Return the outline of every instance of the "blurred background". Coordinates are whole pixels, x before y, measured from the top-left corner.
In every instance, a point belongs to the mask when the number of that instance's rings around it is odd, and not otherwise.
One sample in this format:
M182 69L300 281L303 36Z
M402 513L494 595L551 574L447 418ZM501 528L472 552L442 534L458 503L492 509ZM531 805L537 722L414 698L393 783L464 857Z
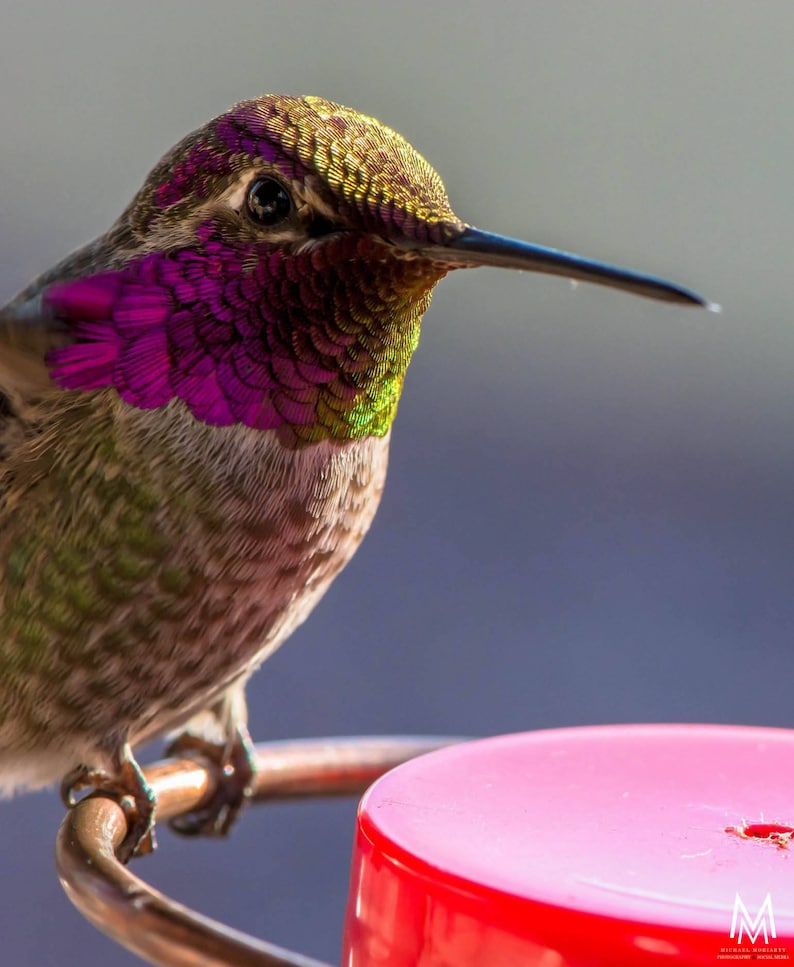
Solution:
M794 189L792 6L789 0L508 2L338 0L334 2L53 2L5 6L0 41L0 298L5 301L40 271L109 225L163 152L180 137L235 101L269 91L321 94L375 115L405 135L441 171L458 214L479 227L573 250L669 277L723 304L723 315L667 306L592 287L493 269L457 273L441 284L428 314L394 431L389 482L372 534L310 619L255 677L248 692L254 738L397 732L489 734L588 723L686 720L793 725L794 537L794 273L791 268ZM183 841L162 829L159 852L135 869L174 897L239 928L332 961L338 958L355 803L338 802L251 809L226 843ZM0 930L3 964L135 964L71 909L53 873L53 840L63 810L54 792L0 802Z

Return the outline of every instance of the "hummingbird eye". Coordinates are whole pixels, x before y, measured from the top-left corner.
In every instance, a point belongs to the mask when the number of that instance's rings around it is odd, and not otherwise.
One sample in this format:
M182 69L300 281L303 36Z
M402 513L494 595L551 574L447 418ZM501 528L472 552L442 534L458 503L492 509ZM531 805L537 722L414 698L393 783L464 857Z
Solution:
M246 197L247 211L254 222L265 227L273 227L285 221L292 214L293 206L291 198L281 183L271 178L262 177L257 179L251 184Z

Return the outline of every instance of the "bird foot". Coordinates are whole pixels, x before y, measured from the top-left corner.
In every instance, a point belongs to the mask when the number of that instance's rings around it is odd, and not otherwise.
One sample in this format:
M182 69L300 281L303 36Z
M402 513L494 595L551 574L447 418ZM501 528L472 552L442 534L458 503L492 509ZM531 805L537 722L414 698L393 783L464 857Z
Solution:
M231 742L223 744L216 744L186 732L176 738L167 748L167 754L175 757L204 758L214 765L219 775L216 791L210 800L201 807L170 820L168 825L180 835L222 837L227 835L252 792L255 763L254 749L246 728L238 727Z
M78 766L65 776L61 784L61 799L68 808L74 807L79 800L78 793L87 788L93 789L91 795L111 796L124 811L127 822L127 834L117 850L117 857L125 866L133 856L142 856L153 852L156 848L154 829L155 796L131 754L127 752L119 762L119 768L116 774L82 765Z

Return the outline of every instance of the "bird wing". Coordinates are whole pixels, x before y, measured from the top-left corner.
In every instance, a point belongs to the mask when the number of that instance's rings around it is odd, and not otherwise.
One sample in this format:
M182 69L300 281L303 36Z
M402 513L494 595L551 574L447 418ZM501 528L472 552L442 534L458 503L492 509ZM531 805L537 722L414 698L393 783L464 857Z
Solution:
M0 394L19 401L26 401L34 399L52 387L46 360L50 350L63 345L69 341L68 329L62 321L55 318L47 308L42 306L41 291L27 291L0 311Z
M38 278L0 310L0 503L3 495L3 469L14 450L37 432L39 404L61 392L51 378L50 353L75 341L68 319L53 310L46 297L52 286L75 278L86 259L94 250L93 244L74 254Z
M20 293L0 310L0 399L9 398L18 402L35 402L42 394L55 389L47 359L51 351L74 341L68 319L53 310L46 297L52 287L73 282L107 264L109 246L105 237L100 237L72 253L33 281Z

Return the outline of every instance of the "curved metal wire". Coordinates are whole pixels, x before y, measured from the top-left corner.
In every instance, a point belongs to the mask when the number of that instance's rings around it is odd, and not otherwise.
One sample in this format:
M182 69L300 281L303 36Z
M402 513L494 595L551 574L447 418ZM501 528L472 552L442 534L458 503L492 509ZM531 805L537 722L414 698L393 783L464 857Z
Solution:
M149 886L116 860L115 851L127 832L125 813L113 799L95 794L71 808L60 827L56 848L56 863L61 883L70 900L95 926L128 949L159 967L326 967L330 966L243 934L191 910ZM346 796L362 793L374 779L401 762L459 740L450 738L420 737L371 737L303 740L267 743L257 746L257 771L253 798L256 802L323 796ZM189 760L166 760L145 769L146 779L158 796L157 820L164 820L195 809L212 796L218 777L212 768Z

